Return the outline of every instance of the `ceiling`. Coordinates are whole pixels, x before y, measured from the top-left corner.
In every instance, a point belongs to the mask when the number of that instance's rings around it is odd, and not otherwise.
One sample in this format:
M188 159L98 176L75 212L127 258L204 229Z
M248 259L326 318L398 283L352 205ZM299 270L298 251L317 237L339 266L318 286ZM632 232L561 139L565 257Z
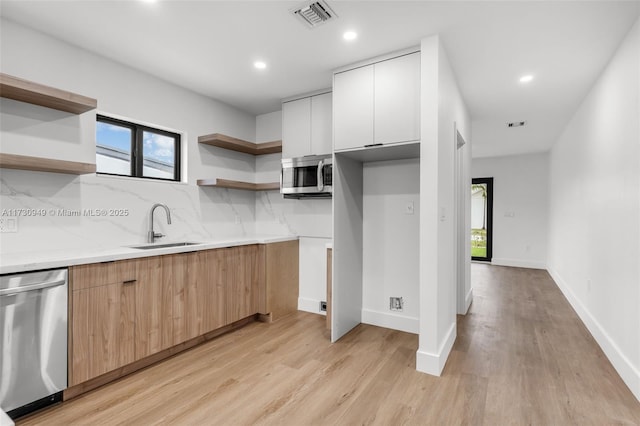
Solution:
M515 154L548 150L640 14L640 1L355 1L327 0L340 18L311 30L290 15L289 9L301 3L297 1L212 1L160 0L154 3L130 0L126 1L30 1L0 0L0 14L4 17L184 87L222 101L255 115L280 110L280 99L331 86L331 71L343 65L419 44L423 37L439 33L472 118L473 157ZM344 41L341 34L348 29L357 30L358 38L351 42ZM505 122L527 120L527 126L508 129ZM525 85L517 81L523 74L534 74L534 81ZM258 58L269 64L265 70L257 70L252 65Z

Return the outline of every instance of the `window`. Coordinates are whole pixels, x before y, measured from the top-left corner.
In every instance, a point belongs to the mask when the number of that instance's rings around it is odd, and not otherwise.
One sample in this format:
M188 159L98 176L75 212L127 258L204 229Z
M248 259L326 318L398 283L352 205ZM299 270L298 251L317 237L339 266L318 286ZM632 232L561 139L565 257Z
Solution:
M100 115L97 115L96 132L96 155L97 173L103 174L176 181L180 181L180 135L174 133Z

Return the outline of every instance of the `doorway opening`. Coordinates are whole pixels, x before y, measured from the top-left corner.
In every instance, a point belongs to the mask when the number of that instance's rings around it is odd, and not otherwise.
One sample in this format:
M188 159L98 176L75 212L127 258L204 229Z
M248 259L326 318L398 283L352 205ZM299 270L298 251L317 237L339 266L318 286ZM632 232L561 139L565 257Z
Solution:
M471 256L473 260L490 262L492 258L492 230L493 208L493 177L487 178L473 178L471 189Z

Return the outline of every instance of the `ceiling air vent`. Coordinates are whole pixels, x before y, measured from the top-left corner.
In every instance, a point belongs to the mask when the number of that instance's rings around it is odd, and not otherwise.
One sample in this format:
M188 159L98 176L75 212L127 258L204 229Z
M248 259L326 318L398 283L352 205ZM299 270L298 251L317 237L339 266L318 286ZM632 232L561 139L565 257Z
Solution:
M303 24L309 28L314 28L338 17L333 10L328 5L324 0L307 2L295 8L290 10L292 14L298 18Z
M526 123L526 121L520 121L516 122L511 122L507 123L507 127L511 128L514 127L520 127L525 125Z

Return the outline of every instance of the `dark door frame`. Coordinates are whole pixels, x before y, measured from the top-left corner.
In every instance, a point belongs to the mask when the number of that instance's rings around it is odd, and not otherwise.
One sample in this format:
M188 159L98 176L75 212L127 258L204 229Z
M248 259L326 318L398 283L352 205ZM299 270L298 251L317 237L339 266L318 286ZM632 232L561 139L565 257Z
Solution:
M486 257L482 257L472 256L472 260L491 262L492 258L492 247L493 215L493 177L489 177L487 178L472 178L472 184L485 184L487 188L487 197L486 226L487 238Z

